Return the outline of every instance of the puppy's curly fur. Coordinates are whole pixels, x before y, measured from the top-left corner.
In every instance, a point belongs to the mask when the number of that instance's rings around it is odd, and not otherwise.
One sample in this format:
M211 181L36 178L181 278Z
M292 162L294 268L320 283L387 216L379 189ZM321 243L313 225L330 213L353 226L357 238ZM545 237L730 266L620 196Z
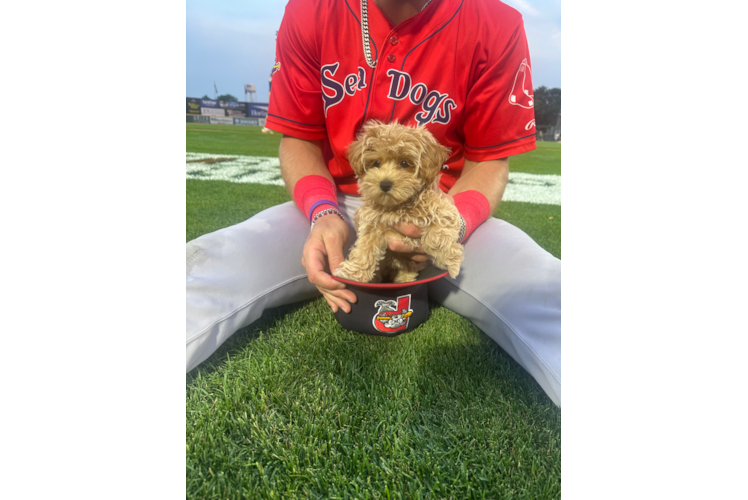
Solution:
M412 261L388 250L388 239L398 238L416 250L420 241L405 236L389 227L400 222L412 223L422 229L421 246L436 267L447 270L452 278L458 275L463 255L463 246L457 242L460 228L460 217L457 208L439 195L435 182L450 150L438 143L427 129L370 121L363 126L356 140L350 145L348 153L349 161L359 181L359 190L364 202L354 216L357 239L347 258L335 273L336 276L360 282L385 282L404 283L416 280L418 270Z

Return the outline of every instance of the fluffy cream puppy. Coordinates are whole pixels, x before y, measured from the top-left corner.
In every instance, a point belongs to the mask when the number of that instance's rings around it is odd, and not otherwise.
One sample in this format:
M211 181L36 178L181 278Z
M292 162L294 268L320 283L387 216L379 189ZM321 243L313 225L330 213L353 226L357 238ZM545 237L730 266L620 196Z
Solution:
M360 193L364 202L354 216L357 238L348 256L335 273L336 276L360 282L386 282L403 283L415 280L419 272L414 262L388 250L388 239L398 238L415 250L420 245L435 266L448 271L453 278L458 275L463 255L463 246L457 242L461 225L460 216L454 205L441 196L436 185L437 177L450 150L438 143L427 129L371 121L363 126L357 138L349 147L348 159L358 179ZM413 223L422 230L420 241L403 235L390 227L401 222Z

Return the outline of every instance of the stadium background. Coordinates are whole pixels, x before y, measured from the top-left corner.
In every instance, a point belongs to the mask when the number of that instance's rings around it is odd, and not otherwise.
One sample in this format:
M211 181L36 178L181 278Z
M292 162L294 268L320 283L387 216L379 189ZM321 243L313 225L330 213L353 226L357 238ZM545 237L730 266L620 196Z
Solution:
M186 123L193 123L248 126L265 126L269 103L241 102L237 101L186 97ZM536 117L549 115L552 119L536 124L536 139L542 141L560 141L561 135L560 88L548 89L541 87L535 90L536 96L549 94L551 102L545 104L549 109L543 109L543 101L538 100Z
M268 104L264 103L230 101L187 97L186 102L186 123L198 123L232 125L251 126L264 126L267 115Z

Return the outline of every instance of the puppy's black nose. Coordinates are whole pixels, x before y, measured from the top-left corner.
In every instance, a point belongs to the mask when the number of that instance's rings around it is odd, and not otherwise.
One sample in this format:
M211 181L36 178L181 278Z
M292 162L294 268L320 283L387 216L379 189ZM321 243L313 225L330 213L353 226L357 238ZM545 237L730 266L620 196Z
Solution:
M391 189L393 185L392 181L388 180L384 180L380 182L380 188L383 192L387 192Z

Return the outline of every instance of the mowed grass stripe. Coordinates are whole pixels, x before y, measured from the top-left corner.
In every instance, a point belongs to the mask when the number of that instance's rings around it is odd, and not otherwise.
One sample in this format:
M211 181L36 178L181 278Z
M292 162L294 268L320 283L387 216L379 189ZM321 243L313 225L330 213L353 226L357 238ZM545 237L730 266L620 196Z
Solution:
M252 156L264 156L277 157L281 138L281 134L262 134L262 127L225 125L193 124L187 123L186 128L186 137L187 151L192 152L247 155Z

